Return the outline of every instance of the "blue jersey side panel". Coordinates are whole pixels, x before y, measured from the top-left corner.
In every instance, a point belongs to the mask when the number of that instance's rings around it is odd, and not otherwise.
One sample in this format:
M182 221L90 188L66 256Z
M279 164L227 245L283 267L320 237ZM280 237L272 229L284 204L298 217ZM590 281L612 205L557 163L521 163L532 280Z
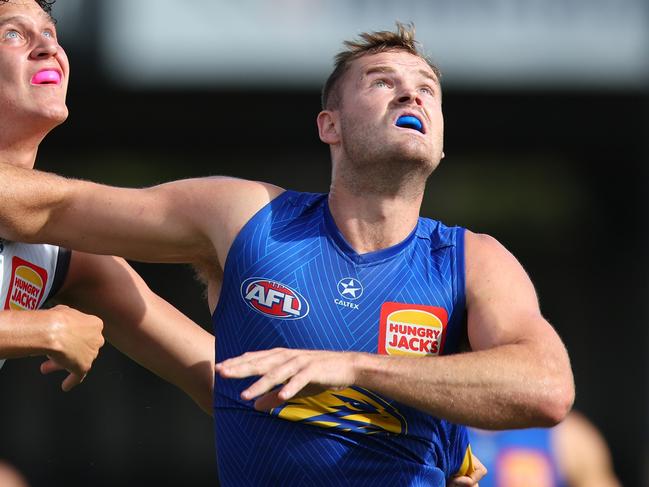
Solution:
M469 436L473 452L487 468L488 474L480 482L480 487L512 487L524 485L532 485L542 487L568 487L558 470L552 446L552 439L553 429L543 428L497 431L485 431L469 428Z
M394 247L362 255L356 254L339 232L328 209L327 195L286 192L261 209L241 230L228 255L220 299L213 318L218 362L251 351L278 347L351 351L424 357L456 352L464 330L465 316L463 231L422 217L410 236ZM215 391L215 420L219 473L221 485L367 485L440 486L460 468L468 442L466 429L433 417L365 389L355 387L291 401L267 414L254 411L251 402L242 401L238 395L255 379L223 380L217 376Z

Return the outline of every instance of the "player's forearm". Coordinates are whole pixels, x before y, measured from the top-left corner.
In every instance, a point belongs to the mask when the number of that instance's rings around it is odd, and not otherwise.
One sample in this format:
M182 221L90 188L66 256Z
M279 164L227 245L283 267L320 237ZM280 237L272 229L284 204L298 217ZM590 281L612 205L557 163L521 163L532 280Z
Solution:
M183 315L164 303L162 312L158 310L148 312L140 323L135 324L120 320L111 320L106 323L106 334L109 341L123 353L166 381L178 387L191 397L207 414L212 414L214 347L214 337Z
M179 387L197 402L202 409L211 414L214 352L214 340L212 335L204 330L150 290L138 274L122 259L111 257L74 252L68 274L67 285L63 290L61 298L83 310L101 317L104 321L104 329L107 339L122 352L163 379Z
M561 420L571 407L574 394L571 372L567 360L560 357L552 359L541 356L533 346L515 344L502 346L489 350L448 356L423 358L395 357L361 354L355 356L356 384L452 422L493 429L552 425Z
M58 342L56 330L58 323L56 319L56 312L49 310L23 311L10 310L0 311L0 358L15 358L41 355L45 355L51 352L60 350L61 346Z

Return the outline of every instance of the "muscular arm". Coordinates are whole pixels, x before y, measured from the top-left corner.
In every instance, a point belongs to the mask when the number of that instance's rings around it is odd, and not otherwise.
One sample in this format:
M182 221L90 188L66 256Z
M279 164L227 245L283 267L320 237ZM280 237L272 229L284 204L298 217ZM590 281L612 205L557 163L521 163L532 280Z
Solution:
M572 411L567 417L553 432L553 445L558 465L560 470L570 487L620 487L621 485L614 472L610 451L603 437L596 427L580 414Z
M80 383L85 377L104 342L102 334L102 321L97 317L84 314L66 306L56 306L51 309L30 311L8 310L0 311L0 358L15 358L45 355L60 369L67 369L70 373L62 383L63 390L67 391Z
M214 337L151 291L133 269L123 259L73 252L69 273L61 297L66 303L102 317L105 324L105 334L108 340L121 351L162 378L182 389L208 414L212 414L213 369L214 357Z
M571 369L565 348L554 330L541 315L534 289L527 275L514 257L491 237L466 233L466 272L468 327L469 338L473 351L461 354L426 358L396 357L362 353L288 350L282 349L250 353L225 361L217 366L217 371L225 377L243 377L260 374L260 379L241 394L245 400L265 394L258 402L259 409L273 407L299 393L308 394L323 388L342 388L354 385L370 389L431 414L458 423L491 429L552 425L564 418L573 403L574 389ZM286 381L285 385L268 393L274 387Z
M216 259L222 263L232 240L246 221L261 207L281 192L281 188L262 183L222 177L181 180L144 189L120 188L66 178L34 170L29 170L0 163L0 192L3 196L3 203L0 209L0 236L17 241L32 243L47 242L87 252L122 256L130 259L153 262L185 262L199 264L209 261L213 266Z

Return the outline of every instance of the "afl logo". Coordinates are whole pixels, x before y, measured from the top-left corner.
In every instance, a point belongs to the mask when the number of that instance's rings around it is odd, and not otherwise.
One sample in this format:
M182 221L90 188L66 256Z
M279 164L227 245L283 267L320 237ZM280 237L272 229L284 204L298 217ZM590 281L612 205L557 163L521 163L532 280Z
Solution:
M290 320L300 319L305 317L309 311L309 305L305 298L297 291L281 283L267 279L254 277L244 281L241 286L241 296L251 308L260 313L269 317Z

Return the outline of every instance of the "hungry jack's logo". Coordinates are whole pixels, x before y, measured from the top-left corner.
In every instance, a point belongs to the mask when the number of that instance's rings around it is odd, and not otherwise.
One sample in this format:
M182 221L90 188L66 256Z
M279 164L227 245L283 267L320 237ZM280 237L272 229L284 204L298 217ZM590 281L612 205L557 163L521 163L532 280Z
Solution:
M380 354L410 356L423 356L440 355L443 350L448 320L448 315L445 309L440 307L390 302L385 302L381 309L378 350Z
M32 263L22 259L20 257L14 256L12 260L12 272L4 308L16 310L34 310L38 308L41 302L47 282L48 275L46 270Z

